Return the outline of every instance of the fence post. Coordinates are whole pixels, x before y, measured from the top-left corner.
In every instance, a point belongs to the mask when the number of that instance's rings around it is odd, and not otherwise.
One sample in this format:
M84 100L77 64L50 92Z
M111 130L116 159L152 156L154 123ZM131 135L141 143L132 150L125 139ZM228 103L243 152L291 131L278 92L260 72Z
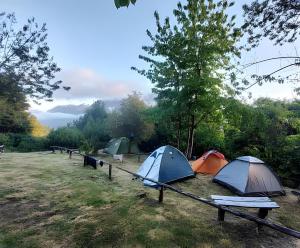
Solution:
M159 203L162 203L163 201L163 196L164 188L165 187L161 186L159 192Z
M109 164L109 180L112 180L112 166L113 165Z

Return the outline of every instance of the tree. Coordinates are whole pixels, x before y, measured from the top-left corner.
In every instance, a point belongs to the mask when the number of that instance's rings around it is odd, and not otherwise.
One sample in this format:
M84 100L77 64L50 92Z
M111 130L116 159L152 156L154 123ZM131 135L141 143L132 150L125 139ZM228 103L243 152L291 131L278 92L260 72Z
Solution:
M18 84L18 86L22 89L22 93L36 100L42 99L51 100L53 92L61 87L62 81L55 81L55 74L60 71L60 69L49 54L50 49L46 41L47 35L46 23L41 26L36 22L34 18L28 19L27 23L18 30L16 26L17 22L14 14L10 14L0 13L0 74L11 75ZM62 87L66 90L70 90L70 87Z
M106 127L106 123L108 115L105 109L105 104L99 100L95 102L87 109L85 114L76 121L74 123L75 127L79 129L82 133L86 140L85 143L92 147L94 151L96 151L101 148L103 148L106 143L109 139L108 128Z
M112 137L117 137L123 136L134 139L139 142L146 139L150 138L153 133L154 128L151 122L147 121L145 118L144 111L146 111L147 107L143 101L138 93L134 92L126 98L122 100L121 105L119 110L112 113L108 120L108 125L110 129Z
M11 75L0 73L0 133L5 133L9 132L16 133L26 133L30 132L30 124L28 119L29 115L26 111L28 109L28 105L26 101L26 98L21 87L19 85L17 80Z
M136 2L136 0L114 0L115 2L115 6L118 8L127 6L125 7L128 7L130 3L135 4Z
M242 29L248 36L248 45L244 46L249 50L258 46L263 38L267 38L274 42L274 45L282 45L285 43L291 43L297 40L300 33L300 1L296 0L265 0L261 1L255 0L251 4L243 6L245 19ZM275 69L264 75L251 75L255 82L251 83L246 80L243 81L247 83L243 90L247 90L257 84L260 85L267 82L274 82L283 83L287 81L299 82L299 77L297 77L297 70L300 64L300 56L282 56L278 57L268 58L245 65L242 69L243 71L250 66L274 60L288 60L293 59L294 61ZM284 74L283 71L287 69L293 69L292 73ZM300 94L300 87L294 89L297 94Z
M257 0L248 5L246 3L243 7L245 18L245 22L242 28L249 34L248 41L251 46L254 47L258 46L260 41L264 37L266 37L273 41L275 45L281 45L286 42L293 42L297 39L300 32L300 2L297 0L264 0L260 2Z
M34 137L45 137L49 134L50 130L47 126L42 125L34 115L30 115L29 118L29 120L31 128L31 135Z
M186 5L178 4L177 8L173 12L178 24L171 27L168 17L162 24L157 12L155 16L157 27L157 34L153 35L148 29L147 33L153 44L152 46L144 46L143 49L148 55L139 57L150 64L150 69L146 70L140 70L136 68L132 68L148 78L154 85L153 92L157 94L157 101L160 106L166 106L164 110L172 115L177 121L178 125L178 129L186 133L186 154L189 158L192 156L195 130L200 122L204 120L219 107L219 103L218 99L223 88L224 69L228 69L232 66L230 62L232 57L239 56L239 51L236 46L241 34L239 29L234 28L235 24L234 22L235 16L230 18L226 13L228 7L234 4L227 1L220 1L215 3L211 0L206 1L188 0ZM181 136L182 132L177 134Z

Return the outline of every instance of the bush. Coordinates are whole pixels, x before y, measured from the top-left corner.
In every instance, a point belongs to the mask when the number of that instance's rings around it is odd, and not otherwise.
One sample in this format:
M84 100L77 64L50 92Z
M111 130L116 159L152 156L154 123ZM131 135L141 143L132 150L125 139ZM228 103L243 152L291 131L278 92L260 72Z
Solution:
M0 144L4 144L5 145L5 149L9 151L28 152L39 151L47 149L46 144L46 139L44 138L39 138L24 134L17 134L11 133L3 134L4 133L0 134Z
M76 128L67 127L63 127L55 130L52 130L47 137L47 143L48 147L51 146L60 146L70 148L76 148L80 147L81 143L83 142L84 138L81 132Z

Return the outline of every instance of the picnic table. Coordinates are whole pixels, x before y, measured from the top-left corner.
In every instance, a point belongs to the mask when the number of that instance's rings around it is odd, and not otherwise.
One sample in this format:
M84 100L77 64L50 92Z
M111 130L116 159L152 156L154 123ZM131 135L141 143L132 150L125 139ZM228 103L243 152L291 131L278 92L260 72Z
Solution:
M269 211L275 208L279 208L280 207L277 203L273 201L268 197L243 197L229 196L215 195L211 195L211 198L216 204L224 206L242 207L251 208L257 208L259 209L258 213L258 217L263 219L267 216ZM218 209L218 220L220 221L224 221L225 215L225 211L221 209Z

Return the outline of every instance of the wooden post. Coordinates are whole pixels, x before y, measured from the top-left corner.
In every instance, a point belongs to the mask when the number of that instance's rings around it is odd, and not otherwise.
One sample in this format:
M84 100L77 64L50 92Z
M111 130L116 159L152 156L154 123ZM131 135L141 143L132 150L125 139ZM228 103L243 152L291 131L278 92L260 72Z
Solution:
M271 209L265 208L259 208L258 217L263 219L268 215L268 211Z
M112 180L112 166L113 165L109 164L109 180Z
M87 156L84 155L84 165L85 167L87 163L86 159L87 161Z
M162 203L163 201L163 196L164 188L165 187L161 186L159 192L159 203Z
M73 151L69 150L69 159L73 158L72 157L72 152Z
M225 217L225 211L223 209L219 208L218 211L218 221L224 221Z
M61 147L60 149L61 155L63 153L63 149Z

